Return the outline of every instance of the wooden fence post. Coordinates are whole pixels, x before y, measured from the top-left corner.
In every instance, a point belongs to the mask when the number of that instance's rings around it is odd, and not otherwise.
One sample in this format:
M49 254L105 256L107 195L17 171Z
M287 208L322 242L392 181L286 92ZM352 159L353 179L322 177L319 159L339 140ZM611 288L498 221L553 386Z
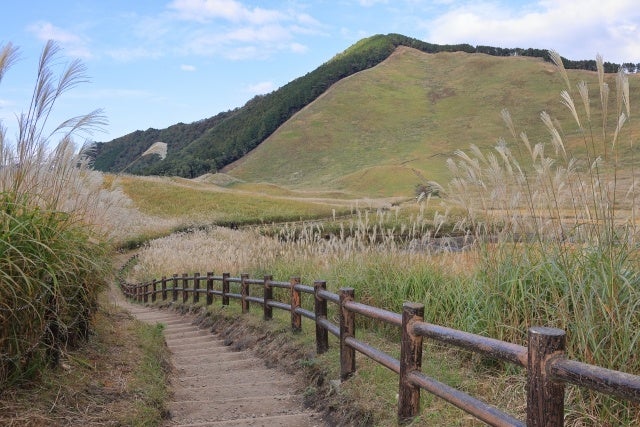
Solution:
M198 272L194 274L194 282L193 299L193 303L195 304L199 302L199 298L200 280L200 273Z
M228 306L229 304L229 299L228 295L229 291L229 282L228 280L230 276L230 273L223 273L222 292L222 305L224 306Z
M211 305L213 302L213 280L212 275L213 277L213 272L207 272L207 280L206 284L207 290L206 301L206 305Z
M183 273L182 278L182 286L183 290L182 295L182 302L185 303L188 301L188 273Z
M340 288L339 292L340 300L340 353L341 375L342 382L352 376L356 369L355 364L355 350L346 344L346 337L355 337L355 314L345 308L345 303L354 300L355 293L353 288Z
M178 298L178 290L177 292L178 284L178 274L173 274L172 277L172 298L173 302L176 302Z
M249 275L245 273L241 275L241 301L242 313L248 313L249 311L249 301L245 298L250 295L249 294L249 286L247 282Z
M144 303L148 303L149 288L149 284L150 283L146 282L143 287L143 299Z
M328 349L328 330L318 324L319 320L327 318L327 302L324 298L320 298L318 294L320 290L326 290L326 281L314 281L314 293L315 299L314 310L316 318L316 350L317 354L324 354Z
M273 300L273 289L270 283L273 278L271 275L264 275L263 302L263 311L264 315L263 316L264 320L272 320L272 308L268 303Z
M564 423L564 382L553 382L546 368L551 358L564 355L566 335L563 330L545 327L531 327L528 332L527 394L527 427L562 427Z
M136 298L137 302L141 303L143 300L143 289L144 285L140 284L141 285L136 285L135 290Z
M152 291L151 298L152 302L156 302L157 297L156 292L157 294L157 280L155 279L153 279L152 284Z
M413 334L413 326L415 322L419 322L423 320L424 312L424 304L406 302L403 304L402 321L402 334L400 364L399 393L398 406L398 419L399 423L406 423L410 421L419 414L420 402L420 388L412 384L408 381L408 374L412 372L421 370L423 343L423 336Z
M301 331L301 315L296 312L296 309L301 306L301 295L299 290L295 289L295 286L301 283L300 277L292 277L290 280L290 296L291 318L291 327L293 332L297 332Z
M166 301L167 297L167 279L165 275L163 275L161 279L162 298L163 301Z

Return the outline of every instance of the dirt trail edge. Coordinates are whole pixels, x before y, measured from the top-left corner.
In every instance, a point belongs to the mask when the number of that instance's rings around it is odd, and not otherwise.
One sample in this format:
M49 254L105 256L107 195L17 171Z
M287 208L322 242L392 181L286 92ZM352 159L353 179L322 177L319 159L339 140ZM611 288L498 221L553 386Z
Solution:
M297 427L326 426L321 414L305 409L302 397L291 392L297 389L293 377L275 369L268 369L262 360L253 355L250 350L234 351L224 344L224 340L212 333L197 326L193 317L168 310L162 310L132 304L119 297L114 301L140 320L151 324L160 323L165 325L164 334L174 368L171 377L172 400L167 404L171 416L164 425L171 426L273 426Z

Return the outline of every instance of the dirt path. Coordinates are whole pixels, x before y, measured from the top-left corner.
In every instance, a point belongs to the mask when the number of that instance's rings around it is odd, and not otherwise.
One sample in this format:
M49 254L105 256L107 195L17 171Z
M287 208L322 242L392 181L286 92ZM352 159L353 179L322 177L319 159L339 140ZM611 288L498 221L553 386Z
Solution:
M171 380L172 401L167 404L171 415L167 426L283 426L298 427L325 426L320 414L304 409L301 396L291 393L297 389L293 378L280 371L266 368L263 361L248 351L233 351L217 336L195 325L192 318L173 312L139 306L117 298L117 303L125 308L140 320L153 324L158 322L166 325L165 338L172 357L174 368Z

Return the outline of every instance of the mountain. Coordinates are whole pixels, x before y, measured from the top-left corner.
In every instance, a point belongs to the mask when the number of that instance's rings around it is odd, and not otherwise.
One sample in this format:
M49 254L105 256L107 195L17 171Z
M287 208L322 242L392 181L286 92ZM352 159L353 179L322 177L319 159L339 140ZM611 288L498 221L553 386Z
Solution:
M315 100L334 84L345 78L375 66L387 59L399 46L410 47L426 53L449 52L484 53L495 56L522 56L547 57L546 51L535 49L509 49L480 46L474 47L468 44L454 45L435 45L397 34L371 36L360 41L308 74L292 81L272 93L254 97L242 107L234 110L220 113L213 117L188 124L180 123L161 130L155 129L134 132L108 142L96 143L94 166L99 171L120 172L126 169L128 173L151 175L176 175L184 177L193 177L220 169L241 158L260 144L295 114ZM168 155L163 161L157 156L139 157L157 140L168 144ZM586 60L576 64L565 60L567 68L579 66L595 68L595 62ZM615 64L607 64L611 69Z
M410 196L417 186L432 181L446 182L448 178L447 159L460 149L468 149L471 144L489 150L502 137L509 143L514 142L501 117L501 109L508 109L518 132L525 131L533 143L551 141L548 131L540 119L540 113L545 110L554 118L568 143L568 149L577 154L585 148L569 110L560 101L560 92L567 87L554 66L540 58L495 56L462 52L444 52L428 54L413 48L398 47L391 56L378 65L337 82L324 94L285 123L248 155L224 168L223 172L237 180L255 183L263 182L298 190L329 189L364 196ZM597 74L593 71L567 70L572 85L585 80L591 89L592 107L595 111L599 102ZM631 100L640 97L640 75L630 74ZM626 126L627 137L636 138L640 135L640 125L630 121ZM615 75L607 74L606 79L613 92ZM615 116L615 96L610 96L609 109ZM608 129L613 135L616 120L612 120ZM601 118L593 116L596 125Z

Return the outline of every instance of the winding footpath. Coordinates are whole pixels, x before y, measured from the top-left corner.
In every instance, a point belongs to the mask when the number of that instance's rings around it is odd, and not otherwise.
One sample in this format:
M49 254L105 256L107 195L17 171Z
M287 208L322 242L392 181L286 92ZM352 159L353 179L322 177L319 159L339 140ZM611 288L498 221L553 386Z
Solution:
M301 396L290 393L296 389L294 378L281 371L267 368L262 360L254 356L250 350L232 351L219 337L195 325L193 318L175 312L140 306L128 302L119 294L113 301L127 310L138 319L151 324L160 323L165 325L164 333L174 370L171 375L171 401L167 404L170 414L166 426L270 426L300 427L325 426L320 413L304 409Z

